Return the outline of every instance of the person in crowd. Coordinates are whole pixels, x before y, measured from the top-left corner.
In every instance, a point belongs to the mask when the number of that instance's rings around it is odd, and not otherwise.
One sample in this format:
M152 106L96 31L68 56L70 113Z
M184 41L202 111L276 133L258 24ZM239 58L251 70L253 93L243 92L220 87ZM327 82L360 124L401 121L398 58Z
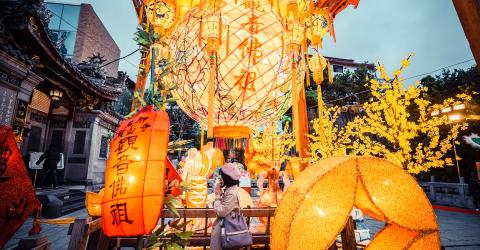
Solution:
M216 184L215 189L215 199L213 205L214 210L217 216L217 218L213 224L210 247L211 250L221 250L221 219L225 217L235 210L240 210L240 204L238 196L239 183L239 179L241 174L237 167L233 164L226 163L220 170L221 177L220 181Z
M56 189L58 184L57 176L56 173L57 165L60 161L61 160L61 156L57 146L53 144L51 144L49 148L42 154L36 163L36 165L40 165L40 164L43 160L43 166L44 174L42 179L39 185L43 185L48 177L51 176L53 183L53 188Z

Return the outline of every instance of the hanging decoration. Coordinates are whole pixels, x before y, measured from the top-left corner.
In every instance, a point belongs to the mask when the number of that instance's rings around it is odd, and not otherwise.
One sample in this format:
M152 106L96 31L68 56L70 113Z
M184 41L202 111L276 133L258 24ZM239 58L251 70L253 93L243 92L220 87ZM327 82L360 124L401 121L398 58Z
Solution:
M326 7L324 8L313 7L310 13L310 16L308 16L305 23L308 28L307 31L307 37L310 41L310 45L314 48L322 47L323 38L325 34L329 31L330 25L332 22L333 18Z
M334 243L338 235L345 225L354 206L370 217L386 223L385 227L378 233L369 245L367 249L440 249L439 229L433 209L427 197L415 179L401 168L386 160L372 157L338 157L319 161L303 171L285 193L276 211L275 218L272 229L271 245L272 249L327 249Z
M238 149L242 149L248 151L250 147L250 138L252 138L252 131L250 128L243 126L218 126L214 128L214 143L215 147L220 149L224 151L228 151Z
M119 126L111 143L111 150L105 173L105 187L102 204L102 226L104 233L108 236L133 236L151 233L156 225L163 206L164 197L165 165L169 136L170 123L166 111L154 111L152 106L147 106L131 118L122 122Z
M156 32L161 33L166 33L173 27L175 20L175 0L147 0L145 5L146 5L148 23L152 25Z
M322 110L324 105L323 101L321 85L324 79L324 70L327 66L327 60L322 56L318 53L315 53L310 59L309 63L309 67L310 69L313 73L313 78L317 85L317 93L318 109L319 117L321 120L322 114Z
M40 203L37 198L27 171L20 151L17 146L12 128L8 126L0 126L0 215L0 249L2 249L6 243L24 223L27 219L40 205Z
M104 189L102 188L98 193L92 192L86 192L85 202L85 206L89 215L93 217L97 217L102 215L102 202L104 193Z
M259 8L247 1L225 1L218 8L218 16L222 17L222 26L227 27L227 32L222 32L221 42L216 53L215 70L211 68L211 55L206 34L203 34L202 43L198 44L199 31L203 29L203 33L207 32L205 22L213 14L211 10L202 10L196 7L186 14L171 33L170 49L175 60L184 60L185 64L178 68L175 73L171 75L171 82L177 82L177 88L172 93L178 104L187 114L195 120L204 124L208 124L208 110L210 97L209 84L211 74L214 70L215 85L213 110L213 126L253 127L277 120L291 107L291 65L287 56L282 48L282 34L284 29L282 21L274 11L267 7ZM305 63L299 55L297 82L303 82ZM229 51L225 48L229 44Z

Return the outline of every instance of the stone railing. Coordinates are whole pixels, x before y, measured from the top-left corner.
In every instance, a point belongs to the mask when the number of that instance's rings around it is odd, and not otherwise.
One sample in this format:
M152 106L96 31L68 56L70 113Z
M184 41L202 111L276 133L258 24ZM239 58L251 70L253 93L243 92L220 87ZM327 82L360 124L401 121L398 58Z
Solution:
M443 205L459 207L468 208L474 208L473 200L469 193L468 184L466 184L463 177L460 178L460 182L456 183L436 182L434 176L430 176L430 182L421 182L419 183L425 192L432 203L438 205Z

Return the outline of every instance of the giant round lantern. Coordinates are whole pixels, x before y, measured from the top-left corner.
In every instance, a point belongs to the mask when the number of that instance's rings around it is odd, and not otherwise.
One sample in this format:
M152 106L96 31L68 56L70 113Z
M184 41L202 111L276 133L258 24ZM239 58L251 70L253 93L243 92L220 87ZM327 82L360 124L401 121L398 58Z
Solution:
M268 0L258 6L259 2L225 1L218 8L216 12L208 9L204 10L196 7L187 13L172 32L170 46L174 58L180 65L170 79L177 87L172 94L181 108L196 121L207 124L209 100L209 85L211 69L214 76L213 126L224 131L235 131L230 128L252 127L274 121L281 117L291 106L291 59L285 50L284 27L280 18L272 7L262 5L269 5ZM211 67L212 48L206 44L212 29L220 29L218 40L218 46L215 46L215 65ZM304 72L306 64L300 59L299 72ZM304 73L297 73L297 82L303 82ZM215 21L218 15L220 25L210 23Z

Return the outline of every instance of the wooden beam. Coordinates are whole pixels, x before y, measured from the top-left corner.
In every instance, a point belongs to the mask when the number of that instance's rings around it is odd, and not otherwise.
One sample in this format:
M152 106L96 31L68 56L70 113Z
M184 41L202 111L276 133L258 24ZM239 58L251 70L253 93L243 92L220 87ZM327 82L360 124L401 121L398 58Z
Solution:
M473 54L477 64L477 68L480 73L480 0L452 0L461 23Z

